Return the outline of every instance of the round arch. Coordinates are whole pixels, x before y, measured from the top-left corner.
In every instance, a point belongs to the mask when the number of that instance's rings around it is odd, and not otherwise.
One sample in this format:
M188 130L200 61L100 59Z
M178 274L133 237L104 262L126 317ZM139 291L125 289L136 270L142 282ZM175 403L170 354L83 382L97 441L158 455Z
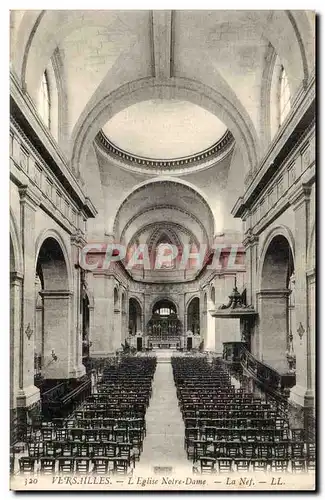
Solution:
M288 227L284 226L278 226L271 230L267 236L264 242L259 258L259 262L257 276L257 282L260 290L262 287L262 279L263 267L266 255L272 240L278 236L284 237L287 241L290 247L291 252L294 262L295 260L295 247L294 238L292 233Z
M98 101L92 109L85 109L78 121L72 134L72 142L74 146L71 156L72 169L77 172L79 165L83 165L87 152L97 133L112 116L130 106L139 102L158 98L184 100L200 106L214 114L223 121L234 136L237 143L243 145L243 155L247 171L253 168L258 158L258 141L254 127L239 101L234 104L235 96L231 99L225 97L222 93L203 83L194 79L172 77L166 82L158 82L156 78L150 77L132 81L119 87L111 92L106 93L103 98Z
M10 271L14 271L23 275L23 253L22 246L19 234L18 226L13 212L10 207Z
M266 240L260 261L259 290L257 298L259 316L258 333L258 344L261 350L260 354L265 362L281 373L288 372L288 361L286 353L295 340L295 336L291 333L296 331L296 325L294 307L294 289L294 278L295 266L292 245L293 241L290 242L287 231L280 230L276 227Z
M142 306L137 298L133 296L130 296L128 302L128 309L129 313L128 328L129 335L133 336L142 331L142 320L143 310Z
M310 234L308 247L307 258L307 265L308 269L311 269L316 267L316 238L315 240L316 225L314 221Z
M72 274L72 267L70 257L64 241L59 233L55 230L50 229L48 230L44 230L39 236L36 241L35 250L35 257L36 255L35 264L35 273L36 275L37 264L40 251L43 245L46 240L50 239L54 240L60 249L62 253L65 263L67 274L67 290L72 290L72 285L73 281Z
M200 330L200 298L197 296L193 296L188 302L186 306L186 317L187 331L191 331L193 335L199 334Z
M168 182L172 183L174 185L178 185L183 186L190 190L203 204L207 209L211 219L212 226L212 233L214 230L215 222L213 213L210 206L209 202L206 196L201 189L195 186L191 183L187 181L173 177L169 176L159 176L159 178L155 178L144 181L138 184L128 191L126 195L121 199L119 203L119 207L114 218L113 227L113 233L115 233L117 229L119 215L122 209L132 196L133 195L151 185Z
M143 304L139 298L134 295L130 294L129 297L128 296L129 303L131 299L135 301L135 303L136 301L138 305L140 308L142 312L143 310L143 306L144 308Z
M151 300L148 308L149 312L150 316L151 315L154 307L158 302L163 301L168 301L172 303L175 307L177 316L179 317L180 313L179 305L176 300L172 298L168 295L163 295L165 296L157 296Z

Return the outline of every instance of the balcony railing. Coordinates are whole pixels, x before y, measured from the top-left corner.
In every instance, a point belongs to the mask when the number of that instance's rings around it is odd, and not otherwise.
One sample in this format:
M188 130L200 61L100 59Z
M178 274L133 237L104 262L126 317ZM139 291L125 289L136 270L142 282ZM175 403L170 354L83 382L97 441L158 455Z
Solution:
M291 373L281 374L271 367L256 359L245 347L241 347L240 358L240 362L244 372L246 371L265 392L273 396L277 399L281 399L286 400L289 396L290 390L295 384L295 374Z

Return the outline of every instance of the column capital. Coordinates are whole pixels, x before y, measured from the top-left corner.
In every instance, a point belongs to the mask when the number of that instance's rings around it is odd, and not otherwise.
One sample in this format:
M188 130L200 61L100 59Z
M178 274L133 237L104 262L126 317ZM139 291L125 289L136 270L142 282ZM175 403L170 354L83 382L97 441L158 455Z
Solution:
M304 184L300 184L289 200L290 205L292 205L293 209L296 210L304 203L308 202L310 198L311 188L309 185L302 183Z
M243 240L243 244L245 248L245 249L251 246L256 245L257 245L260 237L253 233L251 229L249 229L245 235Z
M36 186L32 188L30 185L26 185L19 188L20 202L22 204L26 204L31 208L36 211L37 207L39 206L41 202L42 194L40 190Z
M84 235L80 229L78 229L75 233L71 234L70 239L72 244L81 248L85 245L86 245L87 242Z

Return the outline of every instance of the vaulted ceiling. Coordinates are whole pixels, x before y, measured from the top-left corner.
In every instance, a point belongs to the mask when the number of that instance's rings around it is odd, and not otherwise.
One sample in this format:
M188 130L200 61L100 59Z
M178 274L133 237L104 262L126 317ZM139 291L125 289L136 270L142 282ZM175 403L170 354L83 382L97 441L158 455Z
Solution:
M265 120L263 94L267 79L270 52L277 54L287 71L291 94L295 96L314 69L314 13L306 11L144 11L94 11L31 10L11 12L11 69L31 98L36 103L43 73L52 61L64 106L60 112L65 115L57 140L74 173L83 179L85 188L92 196L99 210L104 232L115 232L120 237L131 239L153 223L169 222L180 225L199 239L210 241L220 222L228 217L234 196L242 193L245 175L254 168L268 146L265 142ZM102 130L108 141L104 148L97 140ZM218 143L228 129L227 142ZM157 180L168 175L169 184ZM181 164L170 160L187 157ZM163 162L146 162L147 158ZM205 150L207 155L196 155Z

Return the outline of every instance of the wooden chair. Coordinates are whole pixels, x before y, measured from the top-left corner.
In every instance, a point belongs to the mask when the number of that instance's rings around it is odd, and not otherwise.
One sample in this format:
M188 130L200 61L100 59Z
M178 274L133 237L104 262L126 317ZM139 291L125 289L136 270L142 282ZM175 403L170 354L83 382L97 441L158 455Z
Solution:
M32 457L22 457L18 459L19 465L19 473L22 474L34 474L35 470L35 463L36 459Z
M307 448L306 452L308 459L314 459L316 458L316 454L315 443L309 442L307 444Z
M57 449L55 444L51 441L45 441L44 444L44 449L43 456L50 458L55 457L57 453Z
M56 462L55 458L49 457L41 457L40 460L40 473L46 475L53 475L55 472L55 468Z
M266 472L268 468L269 462L268 460L263 459L254 459L252 460L251 461L252 467L254 472Z
M42 438L42 441L52 441L54 436L53 437L53 433L54 427L42 427L40 430Z
M93 468L93 473L95 474L102 475L107 475L109 472L109 459L105 457L94 457L93 460L94 467Z
M305 454L304 453L304 443L300 442L296 443L292 443L291 446L291 455L293 459L303 459Z
M272 470L276 472L287 472L288 470L289 464L289 460L285 459L276 459L272 461L271 466Z
M89 444L87 443L75 443L74 445L76 452L75 450L75 455L79 457L89 457L91 454L91 449Z
M34 458L38 460L44 454L44 450L43 443L39 442L35 442L37 443L28 443L27 445L28 453L29 457Z
M236 468L238 472L246 472L249 470L250 464L250 460L248 460L240 458L236 458L234 461Z
M215 467L215 465L216 459L211 457L202 457L199 459L200 467L200 473L203 474L211 474L215 472L216 472Z
M198 461L201 457L205 457L207 454L207 450L208 444L206 441L200 440L202 441L195 441L194 443L194 447L193 462L194 462Z
M275 443L274 450L274 455L276 458L283 459L287 459L289 454L289 448L288 443L281 442L283 443ZM297 458L299 457L294 457Z
M128 471L128 460L124 458L120 457L117 457L113 459L113 473L119 475L126 475Z
M56 440L61 441L67 441L68 437L68 429L64 428L57 428L55 432L56 432Z
M299 472L305 472L306 468L306 464L304 459L292 459L291 464L292 468L292 472L296 473Z
M217 458L218 468L218 469L220 473L230 473L232 470L232 460L228 459L219 458L218 460Z
M75 470L76 474L88 474L90 470L91 460L90 458L82 457L77 457L79 458L75 458Z
M316 463L315 459L307 458L306 463L306 468L308 472L315 472L316 468Z
M61 453L62 457L70 457L74 456L75 452L74 453L75 448L74 444L70 442L64 442L66 443L62 443Z
M121 443L119 444L118 445L118 457L124 458L128 461L128 465L132 464L131 463L131 460L133 463L134 468L135 466L135 458L133 453L132 452L132 444L130 443Z
M60 472L67 473L73 473L74 471L75 463L73 458L67 458L59 457L58 460L58 470L60 474Z

